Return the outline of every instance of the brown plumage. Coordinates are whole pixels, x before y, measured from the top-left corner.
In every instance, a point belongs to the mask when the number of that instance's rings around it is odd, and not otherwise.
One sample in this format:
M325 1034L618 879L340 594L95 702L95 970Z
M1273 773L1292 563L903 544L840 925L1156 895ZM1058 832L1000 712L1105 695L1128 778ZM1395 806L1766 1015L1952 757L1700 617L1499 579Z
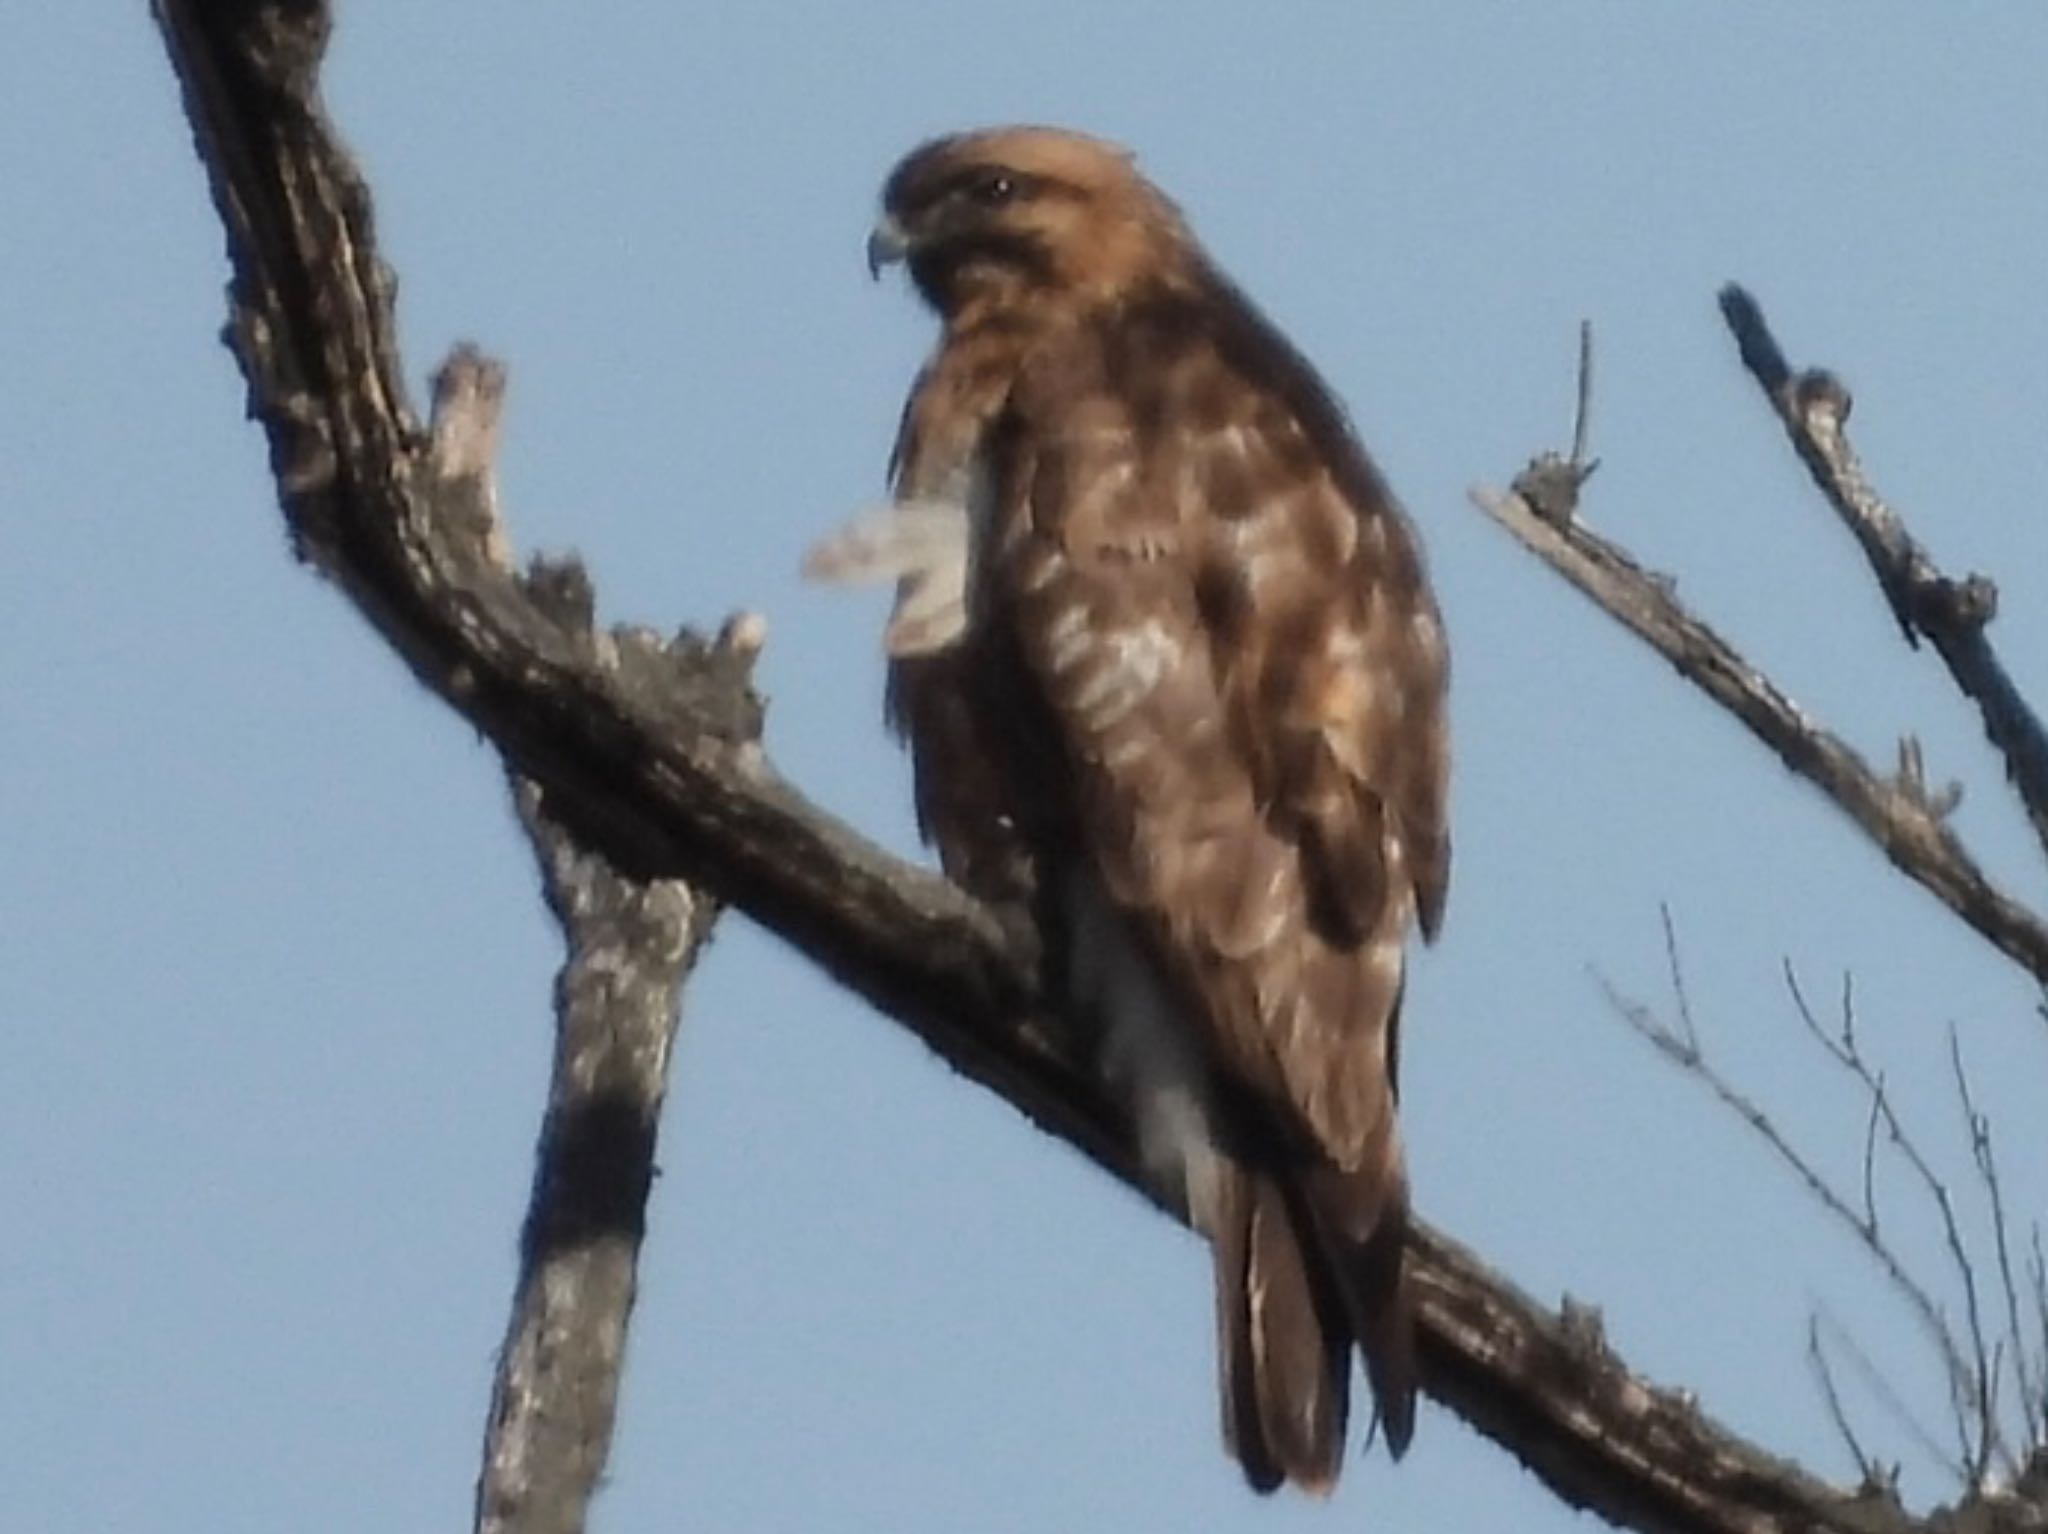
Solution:
M1445 647L1413 532L1320 378L1208 260L1177 210L1114 145L1053 129L1002 129L941 139L910 154L888 179L870 262L904 259L944 330L907 403L892 469L895 502L818 546L814 574L899 580L889 646L891 715L914 749L919 820L953 877L993 900L1036 890L1067 1002L1101 1027L1103 1067L1127 1095L1153 1172L1181 1189L1214 1254L1225 1437L1254 1487L1330 1488L1342 1466L1352 1345L1362 1352L1389 1443L1399 1454L1411 1434L1417 1368L1402 1260L1408 1193L1395 1117L1397 1038L1407 928L1435 933L1447 885Z

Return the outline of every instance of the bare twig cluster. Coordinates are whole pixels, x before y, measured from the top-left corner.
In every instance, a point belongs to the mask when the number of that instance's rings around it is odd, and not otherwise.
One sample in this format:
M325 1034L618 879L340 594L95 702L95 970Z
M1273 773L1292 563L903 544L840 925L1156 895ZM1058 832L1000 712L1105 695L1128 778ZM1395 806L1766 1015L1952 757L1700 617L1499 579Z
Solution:
M1663 911L1671 1018L1600 980L1614 1013L1676 1066L1698 1081L1761 1141L1835 1223L1859 1242L1934 1353L1949 1387L1950 1433L1946 1439L1901 1397L1853 1336L1819 1308L1809 1319L1807 1351L1831 1419L1868 1485L1892 1487L1898 1470L1871 1453L1855 1427L1836 1369L1843 1358L1891 1418L1973 1495L2019 1479L2031 1453L2043 1447L2041 1382L2048 1365L2048 1330L2039 1275L2014 1268L2013 1235L1988 1121L1975 1105L1956 1032L1950 1029L1952 1079L1989 1230L1973 1242L1954 1192L1922 1141L1905 1123L1882 1071L1872 1062L1858 1033L1853 982L1845 975L1831 1022L1823 1022L1790 962L1783 966L1784 984L1804 1035L1855 1086L1865 1105L1858 1183L1847 1189L1797 1146L1781 1121L1711 1058L1694 1016L1669 909ZM1907 1172L1911 1188L1939 1225L1949 1277L1962 1301L1959 1320L1893 1233L1883 1214L1879 1189L1888 1157ZM1984 1294L1986 1271L1996 1274L1997 1295ZM2028 1232L2035 1248L2042 1241L2039 1221Z

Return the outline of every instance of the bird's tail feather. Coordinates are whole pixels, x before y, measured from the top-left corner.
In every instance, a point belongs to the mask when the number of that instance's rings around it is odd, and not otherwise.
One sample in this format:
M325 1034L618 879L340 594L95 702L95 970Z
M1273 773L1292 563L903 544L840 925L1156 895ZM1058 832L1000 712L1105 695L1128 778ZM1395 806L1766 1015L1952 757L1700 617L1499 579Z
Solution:
M1341 1468L1348 1411L1351 1335L1344 1306L1321 1275L1316 1249L1304 1242L1304 1222L1279 1182L1243 1167L1228 1167L1222 1178L1213 1243L1216 1272L1223 1421L1226 1442L1253 1488L1265 1493L1286 1481L1319 1495L1331 1491Z
M1406 1273L1405 1251L1409 1225L1408 1189L1397 1142L1377 1164L1351 1172L1325 1164L1304 1177L1302 1192L1313 1241L1329 1270L1351 1333L1357 1338L1389 1451L1399 1459L1412 1438L1419 1371L1416 1353L1414 1295Z

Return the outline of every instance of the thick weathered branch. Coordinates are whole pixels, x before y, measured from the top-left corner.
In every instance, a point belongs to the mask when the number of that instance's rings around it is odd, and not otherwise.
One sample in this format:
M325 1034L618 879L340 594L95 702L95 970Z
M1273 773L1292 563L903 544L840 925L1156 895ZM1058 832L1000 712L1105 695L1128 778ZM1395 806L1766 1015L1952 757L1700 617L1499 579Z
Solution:
M482 1534L578 1534L609 1453L670 1055L682 986L719 911L714 899L679 880L642 881L620 874L548 814L536 784L515 783L515 803L535 847L548 902L562 926L568 954L556 984L557 1040L510 1321L499 1358L476 1498L474 1527Z
M1632 1372L1607 1347L1597 1311L1568 1302L1559 1314L1539 1306L1439 1232L1419 1231L1412 1247L1423 1297L1425 1379L1430 1394L1511 1451L1564 1501L1639 1530L1832 1531L1897 1534L1921 1527L1886 1495L1850 1494L1718 1428L1685 1393L1659 1389Z
M649 647L595 630L574 569L512 579L485 519L429 492L435 460L405 405L391 329L389 280L373 249L369 200L358 174L327 128L314 87L328 13L310 0L155 1L226 232L232 272L230 332L270 445L284 511L303 556L342 587L423 681L495 741L513 771L544 786L550 813L629 881L686 879L746 911L919 1035L951 1063L1153 1198L1131 1156L1128 1128L1099 1090L1083 1048L1040 1008L1030 936L936 877L894 861L812 807L776 776L751 740L753 704L733 673L729 646ZM1891 1503L1844 1494L1719 1429L1685 1398L1650 1388L1618 1361L1577 1311L1561 1317L1530 1301L1452 1242L1422 1228L1413 1243L1428 1391L1518 1456L1562 1498L1644 1531L1903 1530L1914 1526ZM693 917L670 910L664 932L684 931Z
M1868 480L1846 434L1853 401L1842 381L1824 370L1792 371L1752 294L1732 283L1721 290L1720 305L1745 365L1771 403L1818 487L1860 545L1907 641L1916 646L1924 636L1940 654L1958 688L1978 705L1987 736L1999 751L2044 852L2048 854L2048 734L2000 662L1986 633L1997 607L1997 587L1977 573L1958 581L1944 574Z
M1947 803L1926 788L1911 751L1895 778L1883 778L1850 746L1811 718L1764 674L1678 600L1670 580L1642 567L1625 549L1595 533L1573 516L1570 479L1557 459L1538 459L1508 493L1475 489L1474 502L1586 596L1670 661L1685 678L1738 719L1794 772L1815 784L1869 836L1901 871L1924 886L1981 935L2048 986L2048 923L1993 884L1946 823Z
M714 898L680 880L631 878L582 844L536 782L513 779L514 806L535 850L544 895L563 932L567 953L555 987L556 1043L511 1314L500 1355L476 1496L474 1526L485 1534L578 1534L608 1458L681 989L720 911ZM510 545L497 515L494 457L505 385L503 369L465 346L437 373L430 449L420 483L442 521L458 527L500 569L510 569ZM566 625L588 625L588 586L571 566L539 568L522 588ZM696 643L625 630L611 636L651 671L668 665L686 690L702 662ZM720 645L737 687L758 644L758 625L734 624ZM758 724L758 711L734 710L744 729Z
M157 8L228 237L231 266L229 337L249 382L249 411L265 428L287 522L300 554L343 589L421 680L493 738L514 770L548 785L576 808L579 830L629 873L678 876L715 868L718 889L869 999L931 1038L958 1014L1002 1020L1009 1049L954 1042L954 1062L1036 1112L1047 1089L1034 1079L1043 1026L1029 1017L1028 963L1002 958L997 920L942 879L866 856L866 843L777 778L736 718L752 706L705 653L687 684L584 622L563 622L511 576L483 525L419 491L432 454L406 403L392 332L390 277L375 253L368 191L324 121L312 74L327 32L325 8L300 1L228 6L161 0ZM1066 1132L1104 1157L1115 1134L1066 1105Z

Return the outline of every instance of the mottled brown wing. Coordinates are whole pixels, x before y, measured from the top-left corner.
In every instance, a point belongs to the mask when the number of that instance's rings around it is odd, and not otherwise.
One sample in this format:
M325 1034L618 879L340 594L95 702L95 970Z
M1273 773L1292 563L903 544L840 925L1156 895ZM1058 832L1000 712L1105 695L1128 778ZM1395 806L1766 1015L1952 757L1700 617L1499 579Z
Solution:
M1020 807L1034 800L1028 785L1042 764L1010 748L1011 726L1034 702L1015 696L1018 680L1013 654L990 626L969 624L961 612L961 632L934 634L935 643L892 643L886 697L887 720L912 751L915 801L920 834L936 848L948 876L985 900L1007 902L1030 898L1037 886L1029 827L1020 823ZM950 507L960 532L947 556L955 567L918 573L899 584L892 636L928 589L964 589L977 484L977 449L1005 394L1006 370L986 346L948 346L923 369L906 402L888 469L895 500L937 516Z
M1112 895L1150 934L1157 959L1199 1005L1226 1073L1293 1116L1338 1167L1400 1179L1392 1121L1393 1032L1401 988L1403 935L1413 918L1434 926L1445 884L1443 650L1412 535L1312 374L1251 314L1172 311L1041 357L1020 381L997 445L999 535L986 573L1067 746L1087 847Z

